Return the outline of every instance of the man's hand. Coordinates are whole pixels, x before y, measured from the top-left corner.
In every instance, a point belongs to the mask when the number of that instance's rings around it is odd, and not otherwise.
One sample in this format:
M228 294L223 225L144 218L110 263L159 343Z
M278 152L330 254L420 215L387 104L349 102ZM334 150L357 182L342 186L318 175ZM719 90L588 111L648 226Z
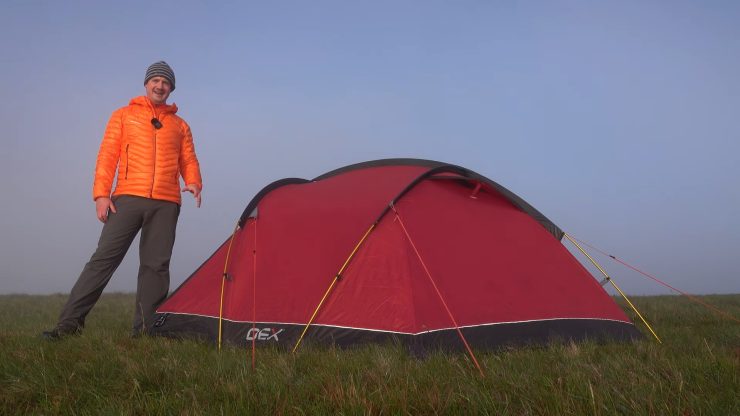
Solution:
M115 207L113 203L110 198L106 197L100 197L95 200L97 217L101 222L105 223L108 218L108 211L115 213L117 212Z
M201 189L198 185L194 184L187 184L182 190L182 192L191 192L194 196L196 200L196 206L199 208L201 204Z

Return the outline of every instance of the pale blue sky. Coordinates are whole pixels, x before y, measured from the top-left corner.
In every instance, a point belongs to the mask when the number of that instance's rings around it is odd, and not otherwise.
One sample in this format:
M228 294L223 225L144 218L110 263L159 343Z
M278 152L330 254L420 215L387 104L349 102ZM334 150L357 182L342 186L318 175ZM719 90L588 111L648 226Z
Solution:
M490 177L527 200L562 228L690 293L740 293L736 259L740 243L740 3L732 1L558 1L524 2L494 1L66 2L0 1L0 172L4 178L0 222L0 293L67 293L95 247L101 226L95 218L91 194L92 173L101 135L111 112L142 92L146 66L163 58L175 69L178 87L171 97L193 129L205 180L204 205L198 210L191 199L185 199L171 270L174 289L228 236L247 202L266 184L281 177L313 177L346 164L387 157L427 158L458 164ZM604 258L596 256L627 293L655 294L669 291ZM109 286L109 291L134 291L138 249L133 248Z

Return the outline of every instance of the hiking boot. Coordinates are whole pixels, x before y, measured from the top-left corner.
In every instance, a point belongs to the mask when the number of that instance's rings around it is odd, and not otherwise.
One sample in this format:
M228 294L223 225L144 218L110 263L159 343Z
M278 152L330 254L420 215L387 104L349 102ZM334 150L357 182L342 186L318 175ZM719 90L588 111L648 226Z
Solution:
M66 337L80 335L81 333L81 327L66 327L58 326L54 328L54 329L42 332L41 337L47 340L59 340Z

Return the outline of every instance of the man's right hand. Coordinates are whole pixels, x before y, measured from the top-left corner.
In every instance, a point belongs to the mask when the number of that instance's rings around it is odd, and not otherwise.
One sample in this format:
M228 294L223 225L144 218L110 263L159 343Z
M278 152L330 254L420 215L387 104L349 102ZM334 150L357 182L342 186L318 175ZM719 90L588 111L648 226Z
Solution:
M100 197L95 200L97 217L101 222L105 223L108 218L108 211L116 213L116 210L114 205L110 198L104 197Z

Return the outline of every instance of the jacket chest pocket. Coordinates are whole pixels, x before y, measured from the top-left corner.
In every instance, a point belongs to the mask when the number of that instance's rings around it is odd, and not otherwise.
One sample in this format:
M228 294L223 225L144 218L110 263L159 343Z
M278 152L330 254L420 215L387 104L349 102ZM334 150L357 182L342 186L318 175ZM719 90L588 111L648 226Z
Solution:
M130 143L127 143L125 147L124 162L125 160L125 170L124 179L128 179L129 163L129 151Z

